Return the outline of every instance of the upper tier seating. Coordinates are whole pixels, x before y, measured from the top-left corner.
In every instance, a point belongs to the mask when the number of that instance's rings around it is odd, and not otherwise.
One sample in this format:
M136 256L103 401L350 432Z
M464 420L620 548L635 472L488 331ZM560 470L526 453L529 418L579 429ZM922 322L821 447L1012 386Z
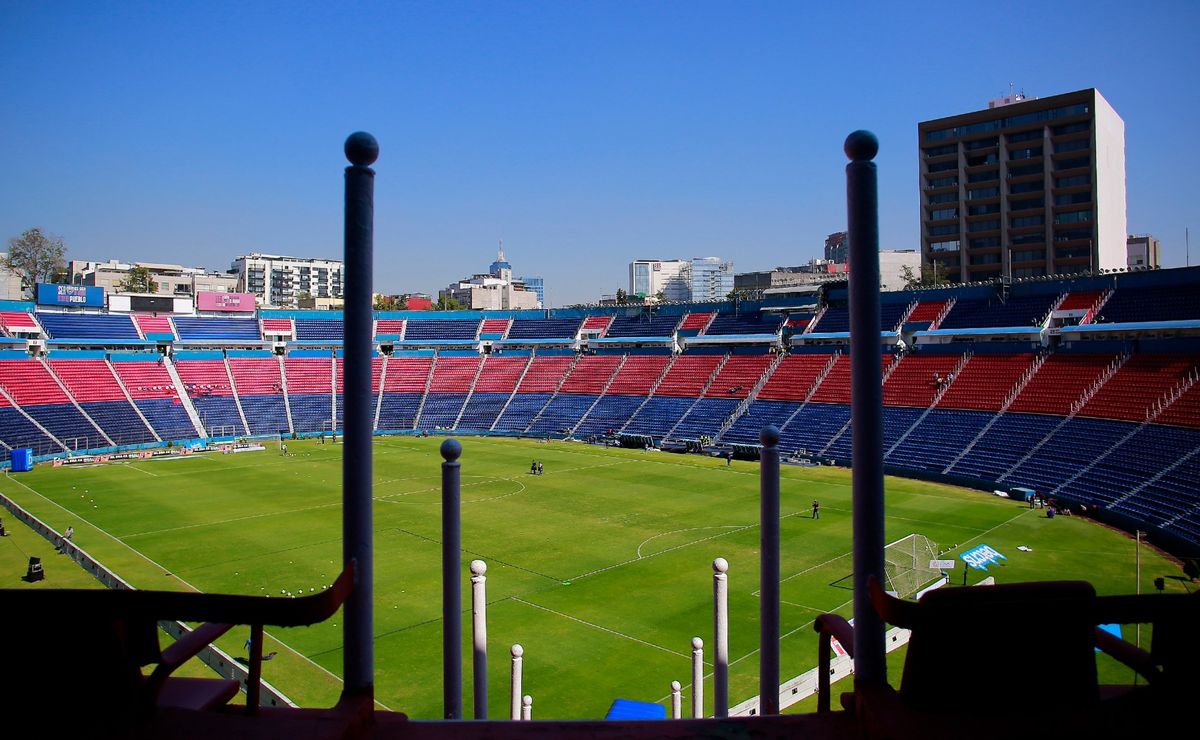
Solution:
M705 328L714 316L713 312L703 312L699 313L687 313L679 326L679 331L690 330L698 331Z
M829 363L832 355L816 354L792 355L785 357L760 392L757 398L761 400L803 401L806 397L817 377Z
M906 320L907 323L928 323L932 324L941 315L945 308L947 301L921 301L914 308Z
M775 355L766 354L754 355L735 355L730 356L704 393L705 397L729 399L745 399L764 373L775 359Z
M0 311L0 327L10 334L19 331L26 334L34 332L41 333L41 329L33 318L29 313L22 311Z
M707 336L723 335L772 334L778 332L780 324L780 318L778 314L770 314L761 318L756 314L744 314L740 315L718 315L703 333Z
M521 339L560 339L567 340L574 339L580 325L580 320L576 318L570 319L515 319L507 337L508 340Z
M141 340L129 315L117 314L95 314L47 313L37 312L38 320L52 339L93 339L109 341L132 340Z
M263 337L272 336L291 336L294 332L293 323L291 319L275 318L264 318L261 320Z
M881 305L880 330L886 332L896 331L901 318L907 309L907 305L899 303L890 303Z
M903 356L883 387L883 397L885 406L907 406L928 407L941 389L950 382L948 378L962 358L957 355L923 355L916 353Z
M1093 383L1097 381L1117 356L1111 355L1081 354L1058 354L1050 355L1009 407L1010 412L1028 412L1065 415L1069 413L1073 405Z
M802 333L812 321L816 314L805 312L792 312L787 315L785 325L794 333Z
M811 330L814 333L833 333L849 331L849 309L845 307L828 307L821 316L817 323Z
M580 331L587 333L598 333L601 337L605 336L608 329L614 317L610 316L587 316Z
M376 321L375 331L376 337L404 337L405 325L406 321L403 319L380 319Z
M1119 323L1150 322L1200 319L1200 299L1195 286L1160 286L1152 288L1118 288L1100 310L1100 316L1095 319L1096 323Z
M948 408L999 411L1007 398L1025 372L1032 366L1034 356L1030 354L979 354L971 357L940 401L939 407Z
M649 394L651 388L662 374L671 357L664 355L629 355L606 391L607 394L644 396Z
M1136 354L1132 356L1122 366L1078 412L1084 416L1117 419L1140 422L1145 420L1146 412L1152 404L1174 387L1196 368L1196 357L1180 355Z
M475 320L410 319L407 323L405 341L465 340L472 340L476 338L476 333L480 322Z
M144 336L148 339L165 339L174 340L176 336L169 317L153 315L135 314L133 318L136 324Z
M250 340L256 343L261 340L258 322L251 319L244 319L217 317L178 317L173 320L180 340Z
M655 396L698 397L722 359L721 355L691 355L683 354L676 358L655 392Z
M631 317L615 317L605 336L614 338L623 337L664 337L672 335L679 320L679 316L642 315Z
M511 323L511 319L484 319L479 329L479 334L481 338L503 338L508 331Z
M958 300L940 325L940 329L986 328L997 327L1028 327L1040 325L1045 319L1056 297L1051 295L1037 295L1039 296L1010 297L1006 302L997 297L987 300Z
M1103 290L1077 291L1073 290L1066 295L1061 303L1056 310L1064 311L1071 310L1087 310L1092 308L1103 294Z
M296 340L301 341L320 341L341 342L344 338L344 326L342 318L335 319L296 319Z

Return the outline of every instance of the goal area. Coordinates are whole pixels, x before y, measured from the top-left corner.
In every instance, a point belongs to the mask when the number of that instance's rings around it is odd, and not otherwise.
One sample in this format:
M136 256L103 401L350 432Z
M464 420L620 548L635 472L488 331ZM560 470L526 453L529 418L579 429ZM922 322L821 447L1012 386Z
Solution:
M931 566L931 561L937 559L938 553L936 544L926 536L914 533L906 536L886 546L884 552L884 565L885 589L896 594L900 599L914 595L926 586L938 580L942 574L940 570Z

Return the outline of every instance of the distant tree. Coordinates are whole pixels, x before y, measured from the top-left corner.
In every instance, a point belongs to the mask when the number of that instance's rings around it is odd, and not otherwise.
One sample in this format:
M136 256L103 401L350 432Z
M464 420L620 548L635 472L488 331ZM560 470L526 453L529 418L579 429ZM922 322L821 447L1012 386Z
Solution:
M624 304L628 301L628 296L625 290L619 288L616 292L616 300L618 304Z
M373 307L375 311L392 311L397 310L397 301L395 296L381 295L376 297Z
M43 232L40 228L34 227L26 231L19 237L10 238L8 244L8 252L0 262L3 267L18 275L22 283L22 288L32 296L35 284L41 282L49 282L63 270L66 247L61 237Z
M904 281L906 289L910 289L928 286L934 286L947 283L947 273L944 265L940 262L935 261L931 263L923 262L921 266L919 275L912 267L907 265L902 268L900 277Z
M119 291L133 293L157 293L158 289L158 284L153 279L149 269L145 267L139 266L131 269L126 278L118 283L116 287Z
M446 295L442 295L434 304L434 309L448 311L463 310L466 308L464 304L450 296Z
M666 299L665 290L661 290L655 295L656 299L660 302L665 302Z

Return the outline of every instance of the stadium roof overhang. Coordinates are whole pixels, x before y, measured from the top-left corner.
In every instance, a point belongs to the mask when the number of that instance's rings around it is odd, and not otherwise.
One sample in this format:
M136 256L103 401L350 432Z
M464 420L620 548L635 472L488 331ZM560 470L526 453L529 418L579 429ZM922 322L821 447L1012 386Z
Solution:
M209 347L214 348L237 347L270 347L274 344L270 341L258 340L225 338L227 339L196 339L178 340L173 343L177 347ZM147 341L146 344L157 345L156 341Z
M450 339L423 339L421 340L406 340L396 341L391 344L397 347L430 347L451 346L460 347L475 346L479 344L479 340L475 339L462 339L458 340Z
M789 346L799 346L807 344L844 344L849 342L850 332L827 332L800 334L793 334L789 341ZM880 331L880 344L891 345L896 344L900 337L900 333L895 331Z
M775 334L745 334L743 335L722 335L686 337L682 340L685 346L701 345L761 344L778 344L779 336Z
M975 328L925 330L913 332L913 337L917 338L924 337L942 337L946 338L959 337L970 337L974 338L990 336L1002 336L1009 339L1025 337L1034 340L1039 339L1042 333L1042 326L1034 326L1030 327L997 327Z
M1169 332L1183 334L1200 334L1200 320L1178 320L1174 321L1092 324L1063 327L1057 331L1066 338L1081 337L1087 336L1092 337L1113 334L1125 334L1134 333L1141 334Z
M589 345L597 345L616 346L629 345L672 346L674 342L673 338L669 336L653 336L651 337L630 337L608 338L589 338L586 340Z
M136 346L157 346L157 342L149 340L133 339L110 340L100 339L58 338L47 340L47 344L52 345L95 346L113 347Z
M572 338L542 338L534 339L514 339L494 340L490 343L495 347L543 346L569 346L574 344L576 340Z

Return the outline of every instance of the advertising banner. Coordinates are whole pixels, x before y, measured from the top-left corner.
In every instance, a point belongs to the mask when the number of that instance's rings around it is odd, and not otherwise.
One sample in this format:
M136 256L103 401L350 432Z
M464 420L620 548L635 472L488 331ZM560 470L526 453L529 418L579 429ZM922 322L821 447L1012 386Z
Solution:
M969 567L979 570L986 571L988 565L996 564L1001 560L1007 560L1007 558L986 544L982 544L961 554L960 557Z
M78 307L104 307L104 291L103 287L49 284L39 283L37 287L37 303L41 305L71 306Z
M197 293L197 308L201 311L214 311L250 313L256 311L255 297L254 293L236 293L206 292L202 291Z

